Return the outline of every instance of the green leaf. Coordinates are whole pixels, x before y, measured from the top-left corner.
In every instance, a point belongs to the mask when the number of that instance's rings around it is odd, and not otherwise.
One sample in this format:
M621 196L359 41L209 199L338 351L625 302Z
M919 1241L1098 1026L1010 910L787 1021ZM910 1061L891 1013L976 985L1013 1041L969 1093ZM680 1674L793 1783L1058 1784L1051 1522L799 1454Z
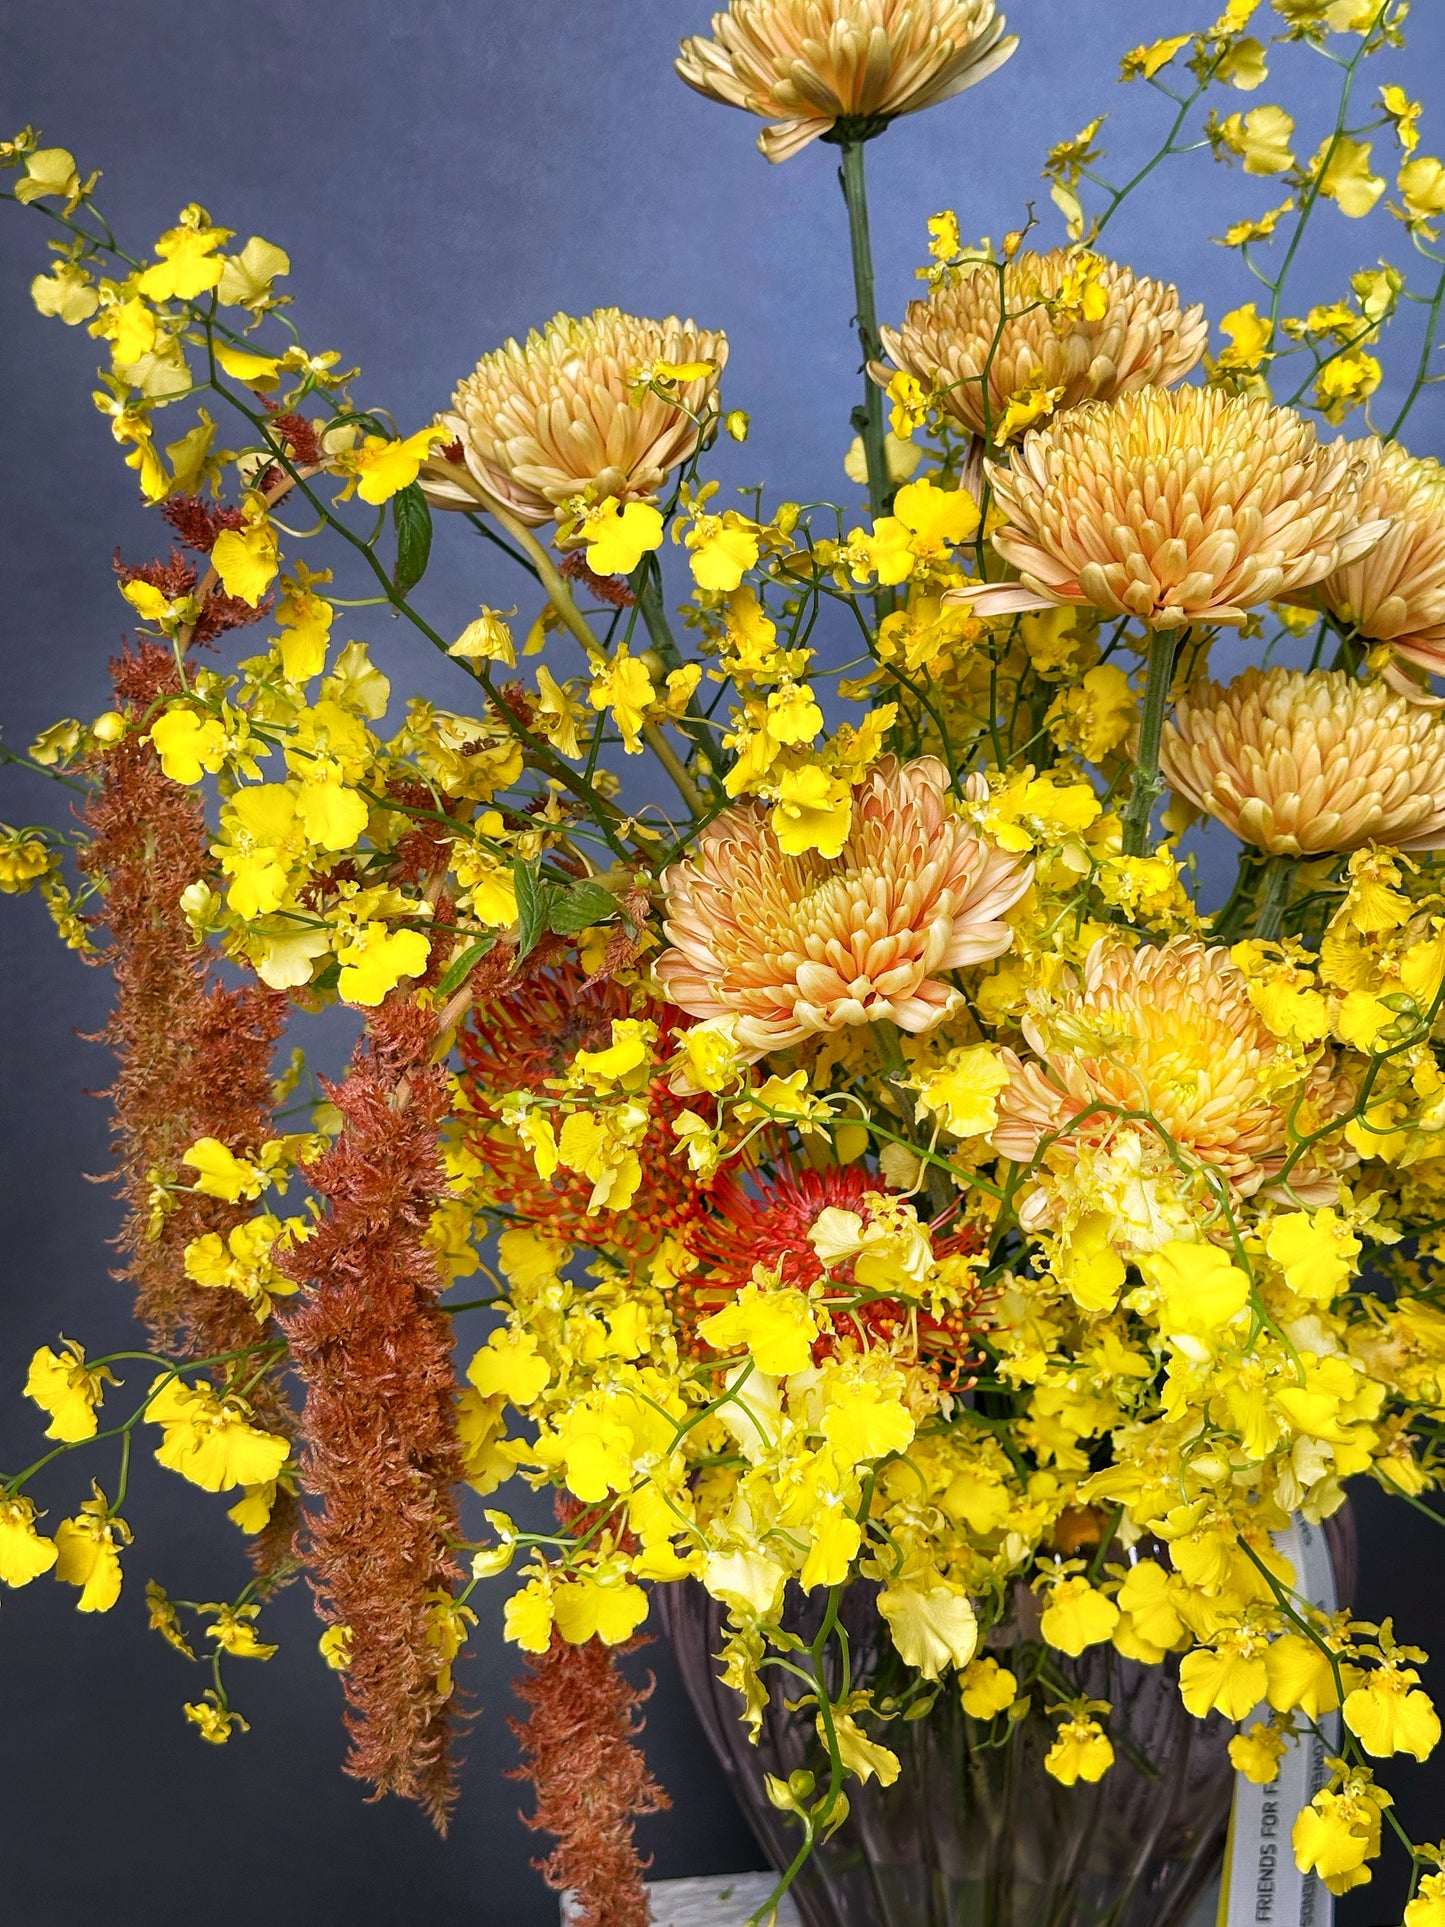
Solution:
M459 988L477 962L493 948L497 940L493 934L476 940L465 948L449 966L438 987L440 996L446 998Z
M519 936L517 953L519 960L528 955L548 928L552 906L559 892L543 878L538 871L520 862L513 862L512 873L518 908Z
M421 580L427 568L432 540L432 523L430 509L419 483L413 482L392 496L392 511L397 537L397 548L393 582L398 595L405 596Z
M559 894L550 911L549 928L559 935L574 935L590 926L615 916L619 907L616 898L600 884L588 879Z

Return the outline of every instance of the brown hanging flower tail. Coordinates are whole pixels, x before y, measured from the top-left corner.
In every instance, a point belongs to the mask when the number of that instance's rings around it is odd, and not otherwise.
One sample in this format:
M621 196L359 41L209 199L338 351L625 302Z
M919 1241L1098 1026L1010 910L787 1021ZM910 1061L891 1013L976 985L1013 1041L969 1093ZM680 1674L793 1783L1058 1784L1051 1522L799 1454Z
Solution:
M572 1927L646 1927L650 1917L642 1860L635 1845L635 1819L667 1809L671 1801L651 1776L636 1739L643 1726L638 1710L653 1689L633 1687L617 1665L618 1652L595 1640L571 1646L555 1632L548 1653L530 1660L515 1689L531 1710L527 1720L510 1722L520 1741L525 1764L512 1777L531 1779L536 1791L536 1808L524 1821L530 1828L555 1834L558 1844L535 1864L553 1890L573 1890L577 1901Z
M455 1384L449 1322L435 1305L443 1280L423 1234L445 1187L437 1135L448 1106L446 1075L428 1065L436 1042L436 1018L409 999L392 999L369 1016L367 1034L344 1081L329 1092L345 1120L338 1142L306 1175L328 1210L316 1232L291 1258L294 1276L312 1289L283 1322L307 1394L302 1423L304 1482L322 1505L309 1522L310 1564L322 1618L349 1629L349 1659L343 1678L352 1748L346 1770L377 1788L419 1800L443 1831L457 1792L450 1743L453 1714L448 1639L458 1526L455 1489L462 1475L453 1414Z
M116 707L135 725L95 761L98 783L83 816L92 839L82 863L104 891L101 919L111 941L94 961L111 968L117 988L114 1008L102 1037L118 1058L118 1075L106 1094L113 1107L113 1146L126 1212L117 1243L126 1260L117 1272L135 1287L138 1311L157 1345L196 1359L239 1350L267 1336L244 1300L230 1290L198 1288L184 1273L184 1251L192 1240L210 1231L225 1236L250 1210L186 1191L171 1193L165 1214L155 1213L156 1182L188 1178L179 1161L196 1139L211 1135L243 1155L272 1133L271 1063L285 1019L285 998L256 984L236 989L215 981L178 905L181 892L213 868L200 796L168 779L144 734L143 719L179 686L173 655L162 645L145 640L112 663ZM284 1494L251 1551L259 1572L274 1571L287 1556L295 1523ZM268 1372L247 1394L267 1430L289 1434L294 1421L277 1376Z

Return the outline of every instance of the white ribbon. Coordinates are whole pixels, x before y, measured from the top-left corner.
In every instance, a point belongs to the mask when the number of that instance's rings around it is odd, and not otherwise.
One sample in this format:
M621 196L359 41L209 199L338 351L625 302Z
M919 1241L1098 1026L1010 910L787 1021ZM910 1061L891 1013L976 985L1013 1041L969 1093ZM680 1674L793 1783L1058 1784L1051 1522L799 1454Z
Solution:
M1317 1876L1304 1877L1297 1868L1292 1845L1293 1822L1327 1780L1326 1752L1339 1749L1338 1714L1319 1721L1329 1746L1309 1730L1288 1745L1274 1780L1262 1787L1237 1774L1217 1927L1333 1927L1334 1898ZM1294 1591L1328 1614L1338 1608L1334 1571L1323 1530L1296 1514L1288 1528L1273 1535L1274 1544L1295 1569ZM1266 1701L1256 1708L1247 1724L1268 1720L1271 1711Z

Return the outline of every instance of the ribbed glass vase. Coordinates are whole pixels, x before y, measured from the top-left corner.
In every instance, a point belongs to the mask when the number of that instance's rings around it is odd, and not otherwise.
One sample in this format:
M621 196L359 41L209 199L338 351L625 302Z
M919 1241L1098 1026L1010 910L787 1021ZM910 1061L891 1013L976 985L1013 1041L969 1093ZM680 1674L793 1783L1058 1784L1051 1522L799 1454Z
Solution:
M1004 1724L967 1717L950 1682L925 1718L890 1721L875 1734L901 1758L901 1772L892 1787L848 1781L849 1819L801 1871L792 1891L806 1927L1179 1927L1220 1864L1234 1782L1226 1748L1233 1729L1217 1715L1197 1722L1179 1702L1177 1662L1153 1667L1125 1660L1106 1644L1071 1661L1052 1651L1047 1660L1055 1686L1034 1691L1034 1709L1004 1738ZM792 1713L785 1703L802 1689L795 1677L773 1668L759 1745L750 1745L736 1693L720 1681L714 1657L725 1641L725 1611L694 1581L658 1589L656 1598L695 1709L769 1860L779 1869L789 1864L800 1840L797 1824L768 1803L763 1778L809 1768L825 1784L827 1767L810 1709ZM1062 1786L1043 1770L1059 1724L1040 1706L1080 1694L1111 1702L1108 1726L1117 1762L1097 1785ZM870 1686L880 1698L904 1684L901 1666L867 1585L855 1584L844 1597L842 1620L851 1641L854 1684ZM1017 1671L1038 1654L1037 1601L1019 1587L1011 1616L990 1635L986 1649ZM808 1641L820 1623L823 1593L807 1598L794 1589L784 1624Z

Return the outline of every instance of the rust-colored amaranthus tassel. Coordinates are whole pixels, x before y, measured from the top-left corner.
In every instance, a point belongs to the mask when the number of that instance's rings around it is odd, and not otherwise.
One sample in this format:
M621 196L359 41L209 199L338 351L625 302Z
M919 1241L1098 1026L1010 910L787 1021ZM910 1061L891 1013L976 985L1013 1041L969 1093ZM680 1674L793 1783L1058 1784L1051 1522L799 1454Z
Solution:
M346 1770L386 1791L417 1799L444 1829L457 1790L449 1747L453 1708L437 1609L445 1611L459 1569L450 1548L459 1533L455 1492L462 1472L453 1416L455 1384L448 1319L435 1306L442 1276L423 1236L444 1186L437 1131L449 1105L445 1075L428 1065L436 1040L436 1018L409 1000L394 997L370 1015L367 1034L344 1081L329 1092L345 1120L338 1142L306 1175L328 1210L316 1232L291 1258L292 1271L310 1290L285 1319L294 1366L305 1384L303 1480L322 1505L310 1522L310 1563L322 1618L350 1629L349 1664L343 1676L352 1746Z
M118 1075L107 1093L113 1106L113 1145L126 1213L117 1242L126 1259L119 1273L135 1286L137 1311L157 1344L195 1359L239 1350L267 1336L243 1298L230 1290L198 1287L185 1276L183 1257L190 1240L210 1231L224 1236L253 1209L186 1192L172 1194L173 1209L156 1224L151 1218L155 1179L189 1180L180 1158L196 1139L211 1135L243 1155L272 1133L271 1063L285 1020L285 998L256 984L234 989L213 980L205 949L195 944L178 902L183 889L213 869L200 795L167 778L139 723L178 686L174 658L164 646L145 640L112 663L116 707L134 724L128 735L95 759L98 783L83 816L92 839L82 863L105 891L100 919L110 940L96 960L112 969L116 987L115 1007L102 1037L118 1057ZM259 1571L274 1571L288 1552L295 1520L284 1501L251 1549ZM277 1375L267 1373L248 1393L262 1423L275 1432L291 1431L291 1415Z
M650 1916L642 1861L635 1845L635 1819L668 1808L669 1798L651 1776L636 1740L643 1724L638 1711L653 1687L635 1688L617 1667L617 1652L596 1640L571 1646L555 1631L548 1653L530 1661L516 1689L531 1709L528 1720L511 1722L522 1746L525 1765L515 1776L533 1781L537 1806L525 1824L557 1836L558 1845L535 1865L554 1890L573 1889L577 1903L573 1927L647 1927Z

